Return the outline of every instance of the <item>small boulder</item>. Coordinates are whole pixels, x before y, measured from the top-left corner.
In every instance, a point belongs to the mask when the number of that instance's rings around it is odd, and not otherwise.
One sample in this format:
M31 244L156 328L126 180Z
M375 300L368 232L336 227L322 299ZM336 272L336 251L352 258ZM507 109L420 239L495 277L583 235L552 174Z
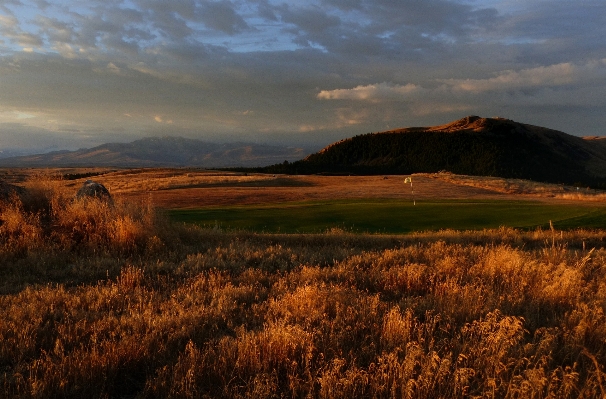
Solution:
M95 182L91 180L87 180L79 190L76 195L76 199L84 199L93 198L105 201L111 202L112 200L111 195L105 186L99 183Z

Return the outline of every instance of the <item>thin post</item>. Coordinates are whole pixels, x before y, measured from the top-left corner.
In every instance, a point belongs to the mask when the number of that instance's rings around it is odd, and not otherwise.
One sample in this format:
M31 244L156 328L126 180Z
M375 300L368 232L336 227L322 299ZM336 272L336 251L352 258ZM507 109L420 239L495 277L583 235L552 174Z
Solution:
M411 177L407 177L404 182L406 185L406 183L410 183L411 187L411 195L413 199L413 205L416 205L416 201L414 197L414 192L412 179Z

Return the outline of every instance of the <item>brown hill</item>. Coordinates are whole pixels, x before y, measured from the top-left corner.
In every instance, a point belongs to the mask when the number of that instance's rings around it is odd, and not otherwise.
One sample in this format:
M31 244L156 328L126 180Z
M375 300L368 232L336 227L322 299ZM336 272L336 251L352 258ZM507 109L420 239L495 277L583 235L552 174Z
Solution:
M356 136L333 144L299 162L288 165L276 165L267 171L281 171L293 173L316 173L401 174L447 171L458 174L528 179L549 182L599 186L606 183L606 141L599 138L583 138L547 128L517 122L503 118L483 118L476 116L469 116L444 125L428 127L412 127Z

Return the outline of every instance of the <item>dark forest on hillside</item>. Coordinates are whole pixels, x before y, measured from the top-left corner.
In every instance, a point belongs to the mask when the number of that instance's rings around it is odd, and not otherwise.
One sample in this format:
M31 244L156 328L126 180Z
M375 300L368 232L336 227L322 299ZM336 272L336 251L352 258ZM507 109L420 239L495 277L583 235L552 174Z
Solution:
M269 173L308 174L322 173L331 174L399 174L449 172L457 174L529 179L538 181L598 187L603 186L606 180L587 171L585 164L591 156L583 145L582 139L558 132L552 135L540 135L525 129L525 125L509 122L488 124L483 130L462 129L454 132L436 131L423 128L411 128L400 131L359 135L332 145L302 160L290 163L286 162L255 170Z

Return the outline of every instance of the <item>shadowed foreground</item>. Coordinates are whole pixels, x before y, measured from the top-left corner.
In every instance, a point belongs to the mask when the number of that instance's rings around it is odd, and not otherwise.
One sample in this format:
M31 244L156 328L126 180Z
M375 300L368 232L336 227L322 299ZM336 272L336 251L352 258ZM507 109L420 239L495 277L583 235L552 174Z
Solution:
M422 398L488 397L509 398L596 398L604 395L606 354L606 255L603 231L548 231L522 232L510 229L387 236L352 235L336 229L319 235L271 235L225 232L168 223L147 206L117 202L113 206L95 201L65 201L52 192L42 192L36 204L8 203L0 207L0 291L0 396L23 398L213 397Z

